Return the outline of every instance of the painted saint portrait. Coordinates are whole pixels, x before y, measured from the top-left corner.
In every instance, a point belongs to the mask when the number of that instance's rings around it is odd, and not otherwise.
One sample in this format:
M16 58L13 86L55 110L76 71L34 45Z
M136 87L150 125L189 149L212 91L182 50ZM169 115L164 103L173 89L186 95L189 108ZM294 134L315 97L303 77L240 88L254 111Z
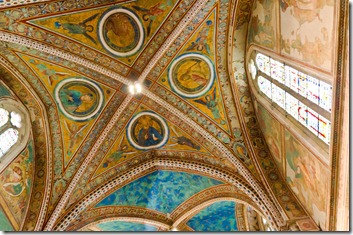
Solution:
M212 62L205 56L200 54L192 53L183 55L172 62L171 67L170 65L168 76L169 82L173 90L179 94L185 97L192 98L198 97L205 93L209 90L213 83L214 77L214 70Z
M102 17L99 24L99 37L103 47L113 54L119 56L129 56L137 52L140 48L142 46L144 35L142 24L136 14L129 10L124 8L114 8L107 11Z
M131 120L128 126L128 138L130 143L135 147L139 149L146 149L157 148L163 146L166 142L168 138L168 129L166 124L163 119L154 113L150 112L142 112Z
M103 94L101 89L94 83L89 81L82 78L70 78L72 79L67 79L58 84L55 90L56 99L62 112L68 117L75 120L83 121L95 115L99 111L102 106L103 100Z

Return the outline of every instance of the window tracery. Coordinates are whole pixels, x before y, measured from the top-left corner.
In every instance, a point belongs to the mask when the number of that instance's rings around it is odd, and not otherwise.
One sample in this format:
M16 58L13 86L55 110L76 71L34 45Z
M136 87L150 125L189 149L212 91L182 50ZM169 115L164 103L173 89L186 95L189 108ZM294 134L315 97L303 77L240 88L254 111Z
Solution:
M22 150L26 146L29 135L29 129L30 131L28 113L21 103L9 98L4 98L0 100L0 171L6 167Z
M271 101L280 107L284 111L304 126L312 133L327 144L330 144L331 127L330 116L332 101L332 86L325 82L296 69L280 61L258 52L249 60L248 66L251 76L261 93ZM253 59L255 59L255 64Z

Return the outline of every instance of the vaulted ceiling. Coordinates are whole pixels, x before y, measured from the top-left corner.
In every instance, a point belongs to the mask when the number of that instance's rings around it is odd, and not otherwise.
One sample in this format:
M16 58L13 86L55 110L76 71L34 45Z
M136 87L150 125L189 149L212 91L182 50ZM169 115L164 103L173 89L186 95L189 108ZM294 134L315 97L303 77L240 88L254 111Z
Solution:
M2 195L5 204L22 202L22 209L10 209L20 230L143 230L168 230L172 227L202 231L214 231L221 227L226 231L238 230L236 225L235 204L248 204L267 219L275 229L287 228L291 221L310 218L292 194L277 168L259 129L251 101L244 65L246 33L253 0L192 0L144 1L65 0L33 3L0 9L0 77L14 98L25 104L31 118L32 134L27 148L22 154L27 168L28 183L24 195L16 199ZM129 85L142 84L142 93L132 95L129 91ZM220 219L213 224L204 221Z

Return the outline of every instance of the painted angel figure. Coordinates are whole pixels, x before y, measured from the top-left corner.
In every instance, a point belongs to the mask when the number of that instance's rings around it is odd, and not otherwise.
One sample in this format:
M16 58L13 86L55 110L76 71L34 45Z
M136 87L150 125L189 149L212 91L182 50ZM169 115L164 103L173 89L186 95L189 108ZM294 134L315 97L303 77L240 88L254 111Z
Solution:
M212 114L216 121L223 125L225 124L225 122L221 117L219 110L219 100L220 99L216 98L216 87L215 87L211 95L210 94L205 96L200 99L194 100L196 102L206 106L212 113Z
M172 0L167 0L163 5L162 2L160 2L149 8L145 8L138 6L132 6L135 10L140 11L144 14L143 15L142 17L144 21L150 21L147 27L147 37L150 34L153 21L155 20L157 16L161 14L165 11L167 7L172 5Z
M195 49L199 51L203 51L205 49L208 54L211 54L210 47L208 43L207 44L207 40L209 33L210 29L208 26L212 25L212 21L210 20L209 19L206 23L206 27L203 28L199 33L197 39L185 50L189 51Z
M199 145L195 144L192 140L184 136L180 136L177 131L172 127L174 126L170 126L171 130L176 134L176 138L174 135L170 140L176 144L171 144L167 146L174 146L179 144L180 145L185 145L197 150L199 150L201 149Z
M67 129L69 133L70 140L69 145L69 149L68 147L67 154L70 156L72 154L72 150L76 141L77 141L77 137L81 137L82 136L82 132L81 131L86 128L88 124L84 124L79 126L74 123L70 125L67 124L66 119L64 122Z
M103 164L103 168L107 168L110 163L119 161L122 158L127 156L125 155L130 155L136 153L136 151L130 152L126 152L127 148L128 150L128 145L124 144L122 147L121 145L123 141L124 137L123 137L120 142L117 151L113 152L106 160Z
M96 14L91 16L83 21L79 23L65 23L55 22L55 27L58 28L63 27L63 29L68 30L70 33L75 34L81 34L83 35L94 43L97 44L96 40L94 39L89 35L88 36L88 32L93 32L94 28L92 25L88 25L87 23L95 19L98 15L98 13Z
M32 59L28 61L33 64L38 68L40 73L48 78L48 81L51 86L53 82L53 81L58 79L58 76L64 77L68 75L68 73L60 72L58 72L53 69L48 68L45 64L40 63Z

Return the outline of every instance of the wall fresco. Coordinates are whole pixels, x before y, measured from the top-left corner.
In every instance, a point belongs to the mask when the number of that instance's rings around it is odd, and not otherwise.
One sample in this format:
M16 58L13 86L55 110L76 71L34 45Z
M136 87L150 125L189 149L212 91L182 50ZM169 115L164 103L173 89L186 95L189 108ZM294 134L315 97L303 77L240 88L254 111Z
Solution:
M38 58L23 54L19 54L22 59L32 70L46 87L56 102L58 106L60 119L61 129L63 133L64 153L63 157L64 167L66 167L85 138L94 124L96 119L100 114L104 106L110 99L114 93L114 90L104 85L95 82L81 75L70 70L50 62L42 60Z
M257 104L257 116L259 123L261 129L267 143L270 151L275 160L279 170L280 170L283 175L283 171L282 146L282 125L274 118L271 115L263 106L258 103Z
M235 212L236 203L232 201L222 201L220 202L216 202L202 210L187 222L187 225L196 231L211 232L217 232L215 231L223 232L238 231L237 223L236 218L236 210Z
M276 16L277 18L276 9L276 1L268 0L258 0L254 2L253 7L252 17L250 21L248 36L248 43L254 43L271 49L275 49L276 43L277 42L276 35L277 32L276 27Z
M5 214L5 213L1 207L0 205L0 231L14 231L14 229L9 220Z
M116 57L121 61L129 65L131 65L159 28L176 4L177 0L160 1L159 0L147 1L138 0L127 3L123 3L112 6L99 8L72 13L67 13L60 15L32 20L29 21L31 24L53 32L58 33L66 37L71 38L88 46Z
M211 186L222 184L222 182L198 175L181 172L163 171L156 171L137 180L125 186L111 194L98 203L97 203L95 207L114 205L126 205L144 207L164 213L170 213L179 205L193 195Z
M1 81L0 82L0 98L3 97L7 96L8 97L10 96L11 98L12 94L11 93L6 86L3 85Z
M280 24L281 32L281 52L301 61L324 69L328 71L332 71L333 53L335 22L334 18L335 14L335 7L340 1L326 0L316 0L302 1L280 0L280 16L281 20Z
M4 170L0 176L0 194L2 198L6 204L11 214L7 215L13 217L19 226L23 222L28 205L32 186L33 184L33 174L34 166L33 161L34 155L33 142L34 141L30 140L25 150Z
M109 221L111 222L107 222L96 224L97 227L103 231L157 231L158 229L157 227L147 224L138 223L136 222L116 221Z
M210 154L202 145L175 125L171 124L168 120L166 120L156 113L149 110L146 106L141 106L129 122L126 128L126 132L122 133L115 141L106 155L102 160L93 177L94 178L116 166L125 162L130 161L138 155L143 153L144 151L152 149L169 150L182 150L192 152L196 151L202 153Z
M326 220L327 222L327 201L326 196L328 191L329 181L329 173L325 166L311 153L291 135L289 131L285 130L286 165L286 178L287 182L303 204L318 225L322 229L327 229ZM290 207L293 206L289 204L286 206Z
M200 25L194 33L184 45L181 50L176 56L161 76L159 80L159 83L168 88L180 96L187 99L187 101L198 109L219 125L220 127L229 132L229 125L217 75L214 62L215 60L215 37L216 14L217 16L215 9Z

